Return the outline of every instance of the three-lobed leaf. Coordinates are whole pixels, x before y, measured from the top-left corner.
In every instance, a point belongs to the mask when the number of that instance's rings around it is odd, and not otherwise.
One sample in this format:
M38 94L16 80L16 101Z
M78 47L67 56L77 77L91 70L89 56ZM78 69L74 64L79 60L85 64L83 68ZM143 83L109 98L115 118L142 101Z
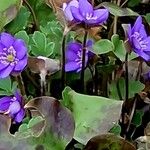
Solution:
M33 55L37 56L41 56L50 57L48 56L52 55L54 47L54 43L52 42L48 42L48 41L45 34L39 31L35 31L33 35L32 34L31 45L31 51Z

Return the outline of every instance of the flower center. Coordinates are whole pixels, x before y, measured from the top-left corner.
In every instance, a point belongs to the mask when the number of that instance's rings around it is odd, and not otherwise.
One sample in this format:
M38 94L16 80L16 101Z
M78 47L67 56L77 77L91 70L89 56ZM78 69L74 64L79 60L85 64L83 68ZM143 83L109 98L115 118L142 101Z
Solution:
M9 62L13 62L14 60L14 56L10 54L8 56L7 54L7 59Z
M9 65L13 66L18 63L19 60L16 58L16 51L13 46L8 47L10 48L3 48L3 52L0 52L0 62L3 64L7 64L5 65L11 64Z
M147 44L149 43L145 40L144 40L143 36L139 35L141 34L137 32L134 32L133 37L137 39L135 40L137 40L139 45L141 49L142 50L148 49L147 48Z

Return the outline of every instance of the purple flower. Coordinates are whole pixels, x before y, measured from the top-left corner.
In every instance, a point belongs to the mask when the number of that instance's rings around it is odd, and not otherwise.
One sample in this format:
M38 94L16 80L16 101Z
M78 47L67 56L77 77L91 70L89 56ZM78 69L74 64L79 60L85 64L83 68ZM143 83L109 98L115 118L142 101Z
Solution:
M14 38L12 35L3 32L3 33L0 34L0 78L4 78L8 76L13 73L19 73L24 69L27 64L27 48L23 40Z
M72 0L71 2L67 4L68 3L63 3L63 10L65 14L67 20L69 21L73 21L73 19L74 19L72 15L71 8L73 6L78 8L79 6L79 2L76 0Z
M0 113L8 114L15 122L19 122L18 123L22 121L25 115L25 111L22 105L22 98L20 94L19 94L17 90L14 96L6 96L0 99Z
M144 59L144 60L149 61L150 59L150 36L147 35L144 25L142 23L142 18L140 15L136 20L136 21L133 27L131 29L131 25L129 25L128 31L127 35L128 33L129 42L130 42L132 47L133 47L134 52L136 53Z
M93 6L87 1L89 0L82 0L76 1L78 0L72 0L71 2L67 4L65 2L63 5L63 10L67 19L67 20L71 21L75 20L73 21L81 23L82 22L88 25L94 26L97 25L101 24L107 20L109 13L107 9L98 9L94 10Z
M80 72L82 68L82 51L83 47L81 43L77 42L70 42L67 47L66 54L66 58L65 71L68 72L73 71ZM90 39L87 43L87 46L85 58L85 67L86 67L89 57L90 55L91 57L92 52L90 50L92 47L93 42Z

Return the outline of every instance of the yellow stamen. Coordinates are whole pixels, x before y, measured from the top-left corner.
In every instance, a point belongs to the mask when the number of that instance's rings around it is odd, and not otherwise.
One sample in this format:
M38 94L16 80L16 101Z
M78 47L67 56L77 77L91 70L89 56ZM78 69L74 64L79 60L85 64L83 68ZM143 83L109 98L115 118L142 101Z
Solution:
M9 62L13 62L14 60L14 56L10 54L8 56L7 54L7 59Z

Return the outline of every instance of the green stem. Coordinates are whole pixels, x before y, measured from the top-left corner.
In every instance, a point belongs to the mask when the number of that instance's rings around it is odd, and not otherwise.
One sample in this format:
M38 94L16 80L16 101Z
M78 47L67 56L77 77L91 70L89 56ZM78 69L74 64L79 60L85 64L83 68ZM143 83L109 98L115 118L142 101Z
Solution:
M66 41L66 34L63 35L62 44L62 62L61 60L62 63L61 68L62 66L61 70L61 72L62 70L61 75L62 89L64 89L65 85L65 55Z
M81 78L81 86L83 91L85 91L84 88L85 88L84 83L84 77L85 63L86 49L86 44L88 35L88 31L86 29L85 32L83 43L82 56L82 65L81 76L80 80Z
M33 17L33 19L35 26L36 30L39 30L39 26L35 13L33 9L27 0L23 0L23 1L27 7L30 11Z

